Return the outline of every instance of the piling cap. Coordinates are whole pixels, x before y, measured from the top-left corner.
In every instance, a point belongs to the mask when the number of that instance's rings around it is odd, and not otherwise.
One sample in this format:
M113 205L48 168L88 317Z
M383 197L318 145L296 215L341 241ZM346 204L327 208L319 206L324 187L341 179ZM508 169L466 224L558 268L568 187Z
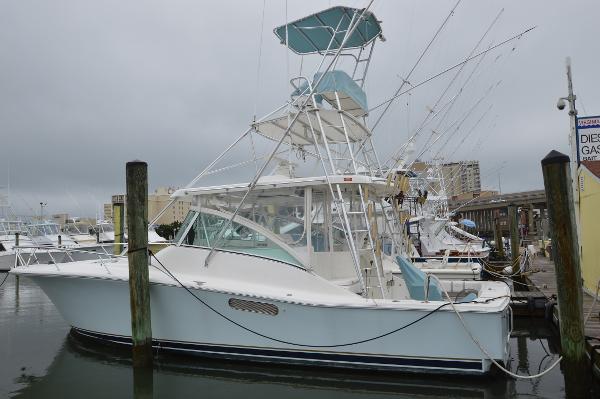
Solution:
M141 165L146 165L148 164L144 161L138 160L134 160L126 163L126 166Z
M566 155L555 150L552 150L551 152L547 154L545 158L543 158L541 162L542 166L548 165L551 164L564 163L568 163L570 162L570 158Z

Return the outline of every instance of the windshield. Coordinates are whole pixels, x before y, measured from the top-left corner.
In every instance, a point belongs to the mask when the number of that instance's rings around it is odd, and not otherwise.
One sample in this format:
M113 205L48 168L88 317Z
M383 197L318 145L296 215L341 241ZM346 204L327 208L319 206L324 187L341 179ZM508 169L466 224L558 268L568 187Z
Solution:
M216 248L259 256L277 260L293 264L300 267L302 264L283 248L262 234L249 227L233 221L230 227L226 228L216 247ZM217 215L193 211L190 211L176 238L176 243L183 239L181 245L197 246L204 247L211 247L214 245L218 235L222 228L227 225L228 219ZM182 237L186 231L188 232Z
M32 235L36 236L51 235L58 235L59 233L59 229L58 225L54 224L45 224L41 225L34 225L30 226L31 231Z

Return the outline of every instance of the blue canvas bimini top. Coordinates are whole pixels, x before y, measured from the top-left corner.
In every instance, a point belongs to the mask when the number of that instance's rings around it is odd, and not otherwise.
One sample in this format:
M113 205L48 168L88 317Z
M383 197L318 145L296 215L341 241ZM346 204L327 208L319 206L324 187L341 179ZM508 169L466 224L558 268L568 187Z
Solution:
M348 7L336 6L283 25L274 29L274 33L278 36L282 44L286 45L286 26L289 42L288 47L298 54L310 54L337 50L340 46L355 14L360 15L362 10ZM359 24L344 46L344 49L360 48L371 42L377 37L381 35L382 29L374 14L367 11Z

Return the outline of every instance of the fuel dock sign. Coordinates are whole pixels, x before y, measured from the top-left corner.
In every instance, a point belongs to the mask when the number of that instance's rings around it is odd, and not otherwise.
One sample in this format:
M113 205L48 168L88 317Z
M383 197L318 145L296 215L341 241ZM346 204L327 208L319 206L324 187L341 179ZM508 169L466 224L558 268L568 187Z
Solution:
M587 161L600 161L600 116L594 116L590 117L577 117L577 136L578 158L578 162Z

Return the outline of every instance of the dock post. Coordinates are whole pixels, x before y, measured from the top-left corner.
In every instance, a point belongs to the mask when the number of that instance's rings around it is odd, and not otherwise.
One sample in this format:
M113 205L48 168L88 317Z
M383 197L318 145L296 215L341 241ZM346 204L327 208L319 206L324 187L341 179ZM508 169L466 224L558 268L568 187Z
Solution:
M151 367L153 363L150 298L149 271L148 240L148 189L147 164L142 161L133 161L126 164L127 222L129 235L128 242L129 279L132 332L132 341L133 363L134 367Z
M58 238L58 246L61 247L62 245L62 237L59 233Z
M585 346L582 298L582 284L575 217L569 156L556 151L552 151L541 161L551 231L553 256L556 272L560 336L567 395L574 390L573 398L579 393L585 393L585 385L582 380L589 375Z
M20 242L20 234L21 233L17 232L15 234L15 247L17 247L17 250L15 254L15 267L21 266L20 265L20 259L19 261L20 255L20 250L18 249ZM18 280L19 276L17 275L16 274L17 281L18 283Z
M113 202L113 214L114 236L113 254L116 255L121 254L124 248L123 244L125 243L124 237L124 211L125 205L122 199L118 202Z
M519 254L520 255L519 247L520 249L519 234L519 222L517 212L517 207L513 204L508 204L508 218L510 238L512 269L513 281L518 285L514 287L514 291L527 291L527 287L525 282L521 275Z
M505 257L504 242L503 243L502 232L500 226L499 216L499 212L497 209L494 213L494 233L498 255L499 256L503 258Z

